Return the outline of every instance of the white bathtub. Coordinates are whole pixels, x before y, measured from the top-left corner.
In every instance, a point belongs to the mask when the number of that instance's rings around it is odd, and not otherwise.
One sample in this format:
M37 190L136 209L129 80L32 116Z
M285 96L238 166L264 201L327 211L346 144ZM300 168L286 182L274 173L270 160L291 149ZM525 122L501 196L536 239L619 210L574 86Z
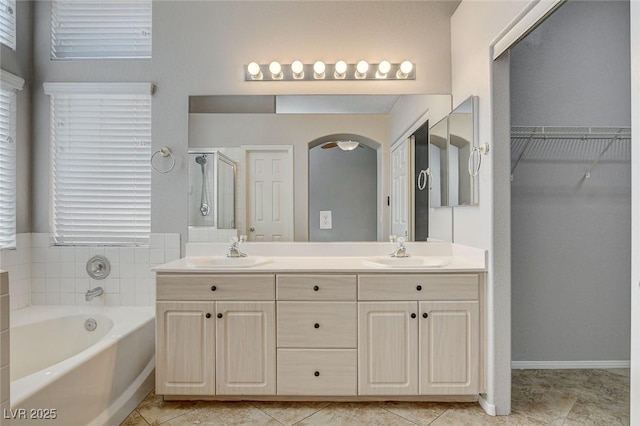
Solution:
M10 357L11 379L11 411L7 414L14 419L10 423L17 426L37 424L73 426L98 425L118 425L153 388L155 321L154 307L42 306L33 306L11 312L11 352ZM90 318L96 319L97 327L93 332L85 330L85 321Z

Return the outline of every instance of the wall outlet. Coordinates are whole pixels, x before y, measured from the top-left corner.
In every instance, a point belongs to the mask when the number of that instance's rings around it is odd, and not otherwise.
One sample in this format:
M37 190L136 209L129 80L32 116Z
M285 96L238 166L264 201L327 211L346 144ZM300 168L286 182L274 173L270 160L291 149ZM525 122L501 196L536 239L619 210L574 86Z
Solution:
M320 229L332 229L332 212L330 211L320 211Z

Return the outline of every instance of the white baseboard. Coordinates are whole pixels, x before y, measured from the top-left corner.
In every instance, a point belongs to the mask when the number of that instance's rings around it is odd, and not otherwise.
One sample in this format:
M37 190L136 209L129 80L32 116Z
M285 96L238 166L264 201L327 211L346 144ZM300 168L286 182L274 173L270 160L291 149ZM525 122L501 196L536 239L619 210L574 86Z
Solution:
M603 361L511 361L512 369L605 369L626 368L630 368L630 360L605 360Z
M495 405L490 403L484 398L484 394L481 394L478 401L481 406L487 414L492 416L496 416L496 407Z

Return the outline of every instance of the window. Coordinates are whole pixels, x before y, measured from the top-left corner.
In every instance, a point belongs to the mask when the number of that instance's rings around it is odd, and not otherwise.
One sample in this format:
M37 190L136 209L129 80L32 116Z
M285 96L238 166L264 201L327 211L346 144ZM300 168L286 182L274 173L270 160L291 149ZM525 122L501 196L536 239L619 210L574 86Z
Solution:
M16 7L15 0L0 0L0 43L5 45L14 50L16 49Z
M52 4L51 27L51 59L151 58L152 0L53 0Z
M151 185L150 166L151 144L151 83L45 83L45 93L51 96L51 117L50 122L52 186L51 203L51 222L53 238L56 245L148 245L150 232L150 199Z
M16 247L16 145L16 90L21 90L24 83L23 79L1 70L0 75L0 200L0 249Z

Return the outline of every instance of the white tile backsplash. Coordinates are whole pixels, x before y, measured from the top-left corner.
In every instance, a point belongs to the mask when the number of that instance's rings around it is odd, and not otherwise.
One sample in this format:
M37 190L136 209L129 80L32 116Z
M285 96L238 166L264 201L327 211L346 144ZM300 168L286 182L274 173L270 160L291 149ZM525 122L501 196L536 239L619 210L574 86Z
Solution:
M68 247L52 246L49 234L44 233L18 234L16 250L0 250L0 268L9 271L10 310L14 310L34 304L89 304L85 300L84 294L88 289L101 286L105 289L104 295L94 299L90 304L97 305L125 306L150 305L155 302L155 276L149 268L180 257L180 234L155 233L150 236L150 247ZM111 263L111 272L108 278L103 281L90 279L86 271L86 263L89 258L97 254L106 256Z

